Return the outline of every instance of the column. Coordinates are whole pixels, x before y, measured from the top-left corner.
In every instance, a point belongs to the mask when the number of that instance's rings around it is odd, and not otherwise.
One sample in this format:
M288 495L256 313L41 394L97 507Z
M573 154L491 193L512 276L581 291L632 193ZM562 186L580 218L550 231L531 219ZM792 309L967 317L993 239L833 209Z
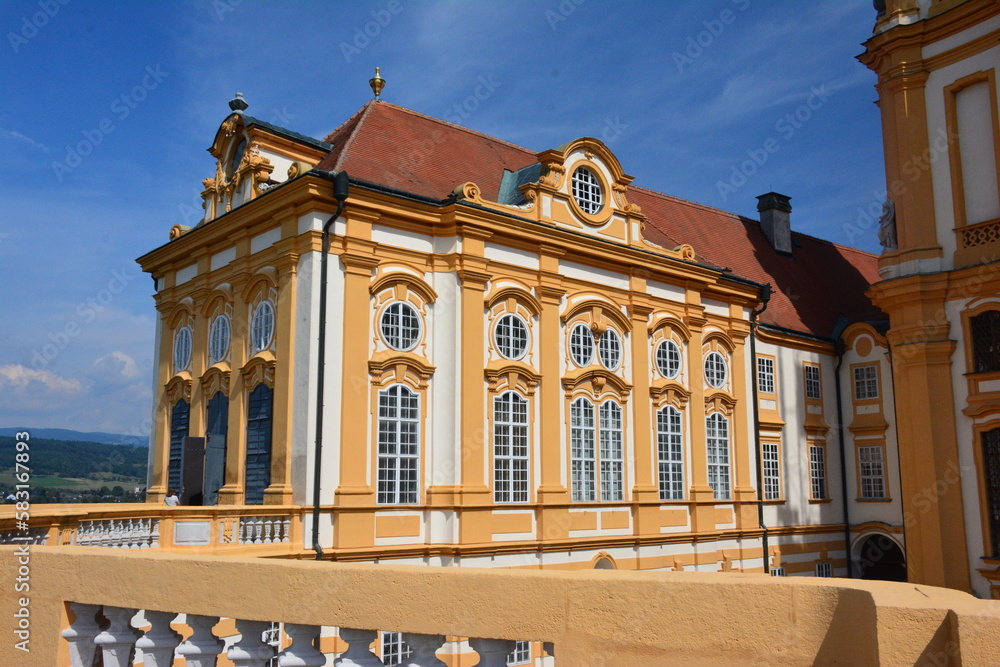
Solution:
M632 429L634 448L634 484L631 497L635 503L633 513L635 534L659 533L660 528L659 513L659 496L656 453L656 445L653 439L654 427L650 391L650 346L648 329L651 307L645 294L646 289L645 278L632 276L631 281L632 301L630 317L631 331L632 383L634 387L632 398Z
M164 388L170 376L172 361L172 333L167 325L167 313L174 304L165 302L157 305L160 319L160 333L157 370L156 399L156 415L153 427L153 451L151 457L152 468L151 483L147 490L146 502L161 504L166 496L169 459L170 422L171 408Z
M708 485L707 470L705 396L703 350L703 328L707 320L704 316L700 293L689 289L686 295L686 308L685 323L692 334L687 346L688 358L688 383L691 394L689 405L689 437L691 456L689 468L686 472L690 483L688 495L691 504L691 532L715 532L715 509L714 490Z
M736 346L733 356L733 391L736 402L732 421L730 449L734 467L733 474L733 493L735 521L737 529L759 529L757 506L757 495L752 482L756 471L755 462L760 453L756 451L756 433L753 433L749 417L752 407L752 393L748 394L748 380L749 354L745 343L749 333L749 323L741 319L734 319L730 325L730 336ZM734 305L731 308L731 317L742 317L742 306ZM751 369L751 379L755 381L755 369Z
M538 539L548 541L568 538L569 514L566 505L570 500L563 473L563 434L564 430L562 372L560 361L564 348L562 337L560 315L562 299L565 293L559 271L559 257L564 254L560 248L543 245L540 249L540 266L537 290L542 309L540 319L540 367L542 378L537 392L540 418L540 441L535 448L540 458L541 478L536 494L541 507L537 521Z
M230 356L231 366L229 389L225 483L218 493L218 505L242 504L244 499L247 413L243 378L241 370L247 359L247 340L249 332L249 318L248 305L242 300L244 288L250 277L247 272L234 276L232 285L233 301ZM243 242L243 256L248 250L248 242ZM236 252L241 253L240 243Z

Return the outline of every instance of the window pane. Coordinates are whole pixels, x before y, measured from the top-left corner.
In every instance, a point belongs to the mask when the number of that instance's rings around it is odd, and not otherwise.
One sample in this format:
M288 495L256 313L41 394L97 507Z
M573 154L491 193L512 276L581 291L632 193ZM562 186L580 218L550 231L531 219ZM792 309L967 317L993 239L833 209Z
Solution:
M683 500L684 496L683 487L683 449L681 419L681 413L670 405L657 412L657 430L659 469L659 488L661 500Z

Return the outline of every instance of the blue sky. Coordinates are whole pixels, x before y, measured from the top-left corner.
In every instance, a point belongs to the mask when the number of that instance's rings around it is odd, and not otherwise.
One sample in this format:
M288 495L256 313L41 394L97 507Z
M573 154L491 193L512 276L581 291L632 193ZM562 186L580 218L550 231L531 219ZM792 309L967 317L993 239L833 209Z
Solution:
M2 212L0 226L0 426L56 427L138 434L148 431L154 324L152 284L133 259L166 241L170 226L194 222L201 180L215 171L207 149L235 91L244 92L251 115L321 139L372 97L367 82L377 64L388 82L383 99L540 151L584 135L603 138L638 185L756 218L756 196L772 189L792 196L794 230L877 252L876 225L857 223L863 209L879 210L884 177L875 76L855 60L876 19L870 0L829 0L806 3L724 0L627 3L592 0L537 0L533 2L266 2L218 0L161 3L10 0L0 4L0 128Z

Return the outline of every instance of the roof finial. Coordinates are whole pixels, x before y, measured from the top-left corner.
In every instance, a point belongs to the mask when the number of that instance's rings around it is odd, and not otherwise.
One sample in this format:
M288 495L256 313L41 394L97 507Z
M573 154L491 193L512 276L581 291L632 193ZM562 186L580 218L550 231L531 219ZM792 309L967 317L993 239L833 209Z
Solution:
M237 92L234 98L229 103L231 110L241 112L247 109L249 105L245 100L241 92Z
M380 68L376 67L375 76L368 81L375 95L376 100L380 100L380 94L386 83L386 82L380 75Z

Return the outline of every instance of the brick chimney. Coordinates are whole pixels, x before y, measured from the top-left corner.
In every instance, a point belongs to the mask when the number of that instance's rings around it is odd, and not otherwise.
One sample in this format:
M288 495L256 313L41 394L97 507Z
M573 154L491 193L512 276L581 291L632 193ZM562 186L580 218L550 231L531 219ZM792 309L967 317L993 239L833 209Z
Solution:
M762 231L776 251L781 253L792 254L792 245L790 221L790 214L792 209L790 205L790 197L774 192L770 192L757 197Z

